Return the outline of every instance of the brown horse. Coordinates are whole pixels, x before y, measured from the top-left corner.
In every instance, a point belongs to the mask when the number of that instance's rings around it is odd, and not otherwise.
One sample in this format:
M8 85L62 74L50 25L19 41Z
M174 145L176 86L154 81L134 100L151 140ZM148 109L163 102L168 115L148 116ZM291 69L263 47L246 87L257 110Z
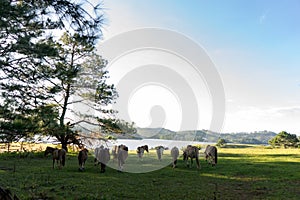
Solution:
M214 146L212 146L208 145L205 150L204 153L206 161L213 166L216 166L217 162L217 148Z
M46 151L45 149L45 154L43 155L47 156L48 154L52 154L53 164L53 168L54 170L55 159L57 162L57 166L59 163L59 169L61 169L63 165L64 166L65 166L66 152L67 151L63 149L59 149L47 146Z
M191 165L189 166L192 166L193 162L193 158L197 159L196 160L198 170L199 169L201 168L199 160L199 151L198 147L190 145L188 145L186 149L185 149L183 153L183 157L184 161L189 168L188 160L190 157L191 161Z
M85 148L80 151L79 152L78 157L79 167L79 171L84 171L85 167L84 168L85 164L85 163L88 157L88 149Z
M145 150L148 154L149 153L148 146L149 145L145 145L143 146L137 147L137 152L139 159L143 159L142 158L144 154L144 152Z

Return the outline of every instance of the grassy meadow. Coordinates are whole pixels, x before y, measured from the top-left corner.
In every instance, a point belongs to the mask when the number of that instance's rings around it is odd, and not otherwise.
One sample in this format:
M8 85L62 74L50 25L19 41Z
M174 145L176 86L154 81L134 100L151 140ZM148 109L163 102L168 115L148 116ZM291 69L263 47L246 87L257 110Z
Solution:
M173 169L168 163L172 161L168 151L164 151L163 162L158 162L154 149L144 156L144 160L139 161L135 153L131 150L125 169L144 173L119 173L114 167L115 163L111 160L105 173L100 173L100 166L94 166L92 154L90 155L84 172L78 172L77 153L68 153L65 167L61 170L52 168L52 161L50 157L44 158L43 152L27 153L0 153L0 186L7 188L21 199L273 199L298 199L300 195L300 149L270 149L260 146L254 146L238 145L225 148L219 148L219 157L217 167L212 167L205 163L202 154L200 160L202 168L198 171L195 165L191 168L187 168L180 157L177 168Z

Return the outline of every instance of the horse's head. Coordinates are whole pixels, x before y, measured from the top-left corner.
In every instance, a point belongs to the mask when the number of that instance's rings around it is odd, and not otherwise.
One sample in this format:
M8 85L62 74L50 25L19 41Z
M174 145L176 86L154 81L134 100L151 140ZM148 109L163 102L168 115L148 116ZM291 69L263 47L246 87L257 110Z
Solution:
M128 147L124 145L123 149L124 151L128 151Z
M187 161L188 157L187 152L185 150L183 153L183 160L186 161Z
M143 147L145 151L146 150L148 154L149 152L148 145L144 145Z
M118 149L121 149L125 151L128 151L128 147L125 145L122 144L118 146Z
M44 156L47 156L48 154L52 154L53 150L53 148L48 146L47 147L45 151Z

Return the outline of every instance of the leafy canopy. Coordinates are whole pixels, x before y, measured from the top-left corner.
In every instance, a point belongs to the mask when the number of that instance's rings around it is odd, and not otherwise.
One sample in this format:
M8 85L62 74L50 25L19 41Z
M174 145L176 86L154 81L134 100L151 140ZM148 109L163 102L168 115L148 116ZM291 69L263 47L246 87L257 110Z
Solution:
M283 148L291 147L295 147L299 146L299 140L295 134L291 134L286 132L287 131L283 131L279 133L276 136L270 140L269 143L272 147L285 147Z

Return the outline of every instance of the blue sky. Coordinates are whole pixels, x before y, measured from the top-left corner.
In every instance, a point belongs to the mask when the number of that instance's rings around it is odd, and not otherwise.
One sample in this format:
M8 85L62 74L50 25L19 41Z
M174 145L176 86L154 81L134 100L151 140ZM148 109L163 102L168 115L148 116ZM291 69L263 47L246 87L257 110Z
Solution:
M168 0L161 1L155 0L148 1L134 0L104 0L103 4L106 9L106 24L104 28L104 41L113 36L129 30L146 27L156 27L170 29L181 33L189 37L204 48L215 64L223 81L226 98L226 117L222 132L253 131L268 130L277 132L284 130L296 134L300 134L300 32L300 1L296 0L278 1L265 0L257 1L190 1Z

